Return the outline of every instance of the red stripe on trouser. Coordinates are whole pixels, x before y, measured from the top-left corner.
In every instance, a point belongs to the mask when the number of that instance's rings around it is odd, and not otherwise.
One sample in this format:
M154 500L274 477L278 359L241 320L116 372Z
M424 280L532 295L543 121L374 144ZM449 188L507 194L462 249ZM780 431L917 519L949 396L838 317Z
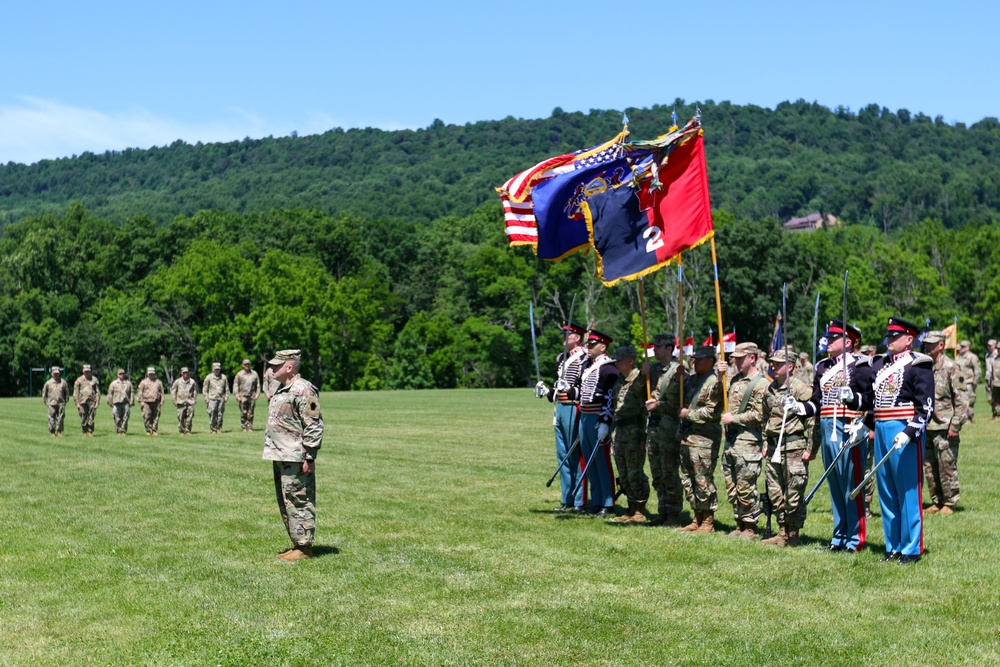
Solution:
M866 527L865 494L863 489L854 500L858 517L859 524L858 535L858 544L855 551L860 552L866 541ZM861 447L853 447L851 454L853 461L853 484L855 488L862 482L864 471L864 463L861 459Z

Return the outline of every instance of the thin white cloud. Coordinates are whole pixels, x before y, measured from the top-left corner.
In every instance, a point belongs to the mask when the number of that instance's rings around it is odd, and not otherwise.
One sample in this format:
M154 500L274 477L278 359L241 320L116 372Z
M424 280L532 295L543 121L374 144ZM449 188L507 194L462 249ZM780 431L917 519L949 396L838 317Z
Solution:
M11 162L30 164L41 160L72 156L88 151L97 153L128 148L144 148L166 145L180 139L188 143L233 141L247 137L286 136L295 131L300 135L320 133L343 124L328 114L320 112L308 112L297 122L267 120L254 113L239 109L230 110L228 117L213 122L189 124L158 116L144 109L133 109L118 113L108 113L92 109L76 107L56 101L27 96L18 96L13 104L0 105L0 164ZM406 125L396 122L373 125L387 129L402 129Z

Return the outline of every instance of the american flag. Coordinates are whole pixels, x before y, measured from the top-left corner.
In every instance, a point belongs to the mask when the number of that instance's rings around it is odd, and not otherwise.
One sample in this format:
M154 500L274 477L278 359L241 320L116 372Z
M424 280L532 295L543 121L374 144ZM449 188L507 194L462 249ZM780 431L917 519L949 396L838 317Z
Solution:
M624 131L613 139L600 145L547 159L524 171L517 174L498 189L504 208L505 229L510 245L537 245L538 236L531 191L537 184L552 178L557 175L597 165L620 157L624 151L623 144L628 132Z

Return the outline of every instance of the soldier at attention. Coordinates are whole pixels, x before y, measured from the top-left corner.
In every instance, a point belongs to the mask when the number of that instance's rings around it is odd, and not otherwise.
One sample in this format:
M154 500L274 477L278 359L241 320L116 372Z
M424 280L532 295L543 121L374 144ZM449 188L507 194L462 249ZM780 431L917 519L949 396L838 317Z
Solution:
M171 386L171 393L172 401L177 408L178 427L180 435L190 435L192 426L194 409L197 398L197 382L189 376L189 370L186 366L180 369L180 375Z
M945 334L939 330L927 333L923 342L923 351L935 361L933 366L935 387L934 412L928 425L924 449L924 474L931 502L923 514L953 515L959 498L959 480L957 464L960 440L960 431L967 418L969 410L967 387L968 383L961 368L944 354Z
M143 416L144 424L147 435L158 436L158 424L165 395L163 384L156 376L154 367L148 367L146 375L140 382L137 389L138 399Z
M112 412L116 433L123 436L127 434L130 410L135 401L133 387L130 381L126 378L124 369L118 369L116 379L109 384L107 396L107 400Z
M723 406L722 385L719 376L715 371L716 354L714 346L700 346L692 356L694 373L686 378L684 389L685 406L679 411L680 423L678 431L681 447L681 480L694 515L691 523L676 529L680 532L714 533L714 514L718 506L717 492L714 479L722 436L721 418Z
M639 523L646 522L645 507L648 500L650 487L644 468L646 456L645 444L646 420L645 402L646 398L646 388L645 377L636 365L637 350L633 345L618 347L612 358L619 372L619 377L614 390L614 410L613 427L611 435L612 453L623 489L628 501L627 512L611 521Z
M81 419L82 432L87 437L93 437L95 412L100 402L100 391L97 379L93 375L90 363L82 366L82 375L75 380L73 394L75 404Z
M233 381L232 392L235 396L240 410L241 424L241 430L245 432L252 432L255 408L255 404L260 392L260 379L256 371L252 370L249 359L243 359L242 368L235 376Z
M658 515L649 523L659 526L679 526L684 494L680 476L680 444L677 436L681 396L681 386L686 376L684 369L679 362L672 359L676 341L674 334L660 334L653 336L653 349L656 362L650 366L652 395L645 405L648 415L646 442L653 488L657 491Z
M220 433L222 428L225 405L229 398L229 385L228 378L221 372L221 363L215 362L212 366L212 373L204 378L202 390L207 408L209 419L210 430L212 434Z
M279 555L279 559L289 562L311 558L315 527L315 459L322 444L324 425L316 387L300 377L301 355L300 350L284 350L279 352L268 362L274 371L274 377L280 384L269 404L268 420L265 433L263 459L272 461L275 489L280 513L293 546Z
M60 367L52 367L50 379L44 383L42 394L42 398L48 409L48 426L50 434L55 437L62 437L64 425L65 409L69 394L68 385L61 375Z

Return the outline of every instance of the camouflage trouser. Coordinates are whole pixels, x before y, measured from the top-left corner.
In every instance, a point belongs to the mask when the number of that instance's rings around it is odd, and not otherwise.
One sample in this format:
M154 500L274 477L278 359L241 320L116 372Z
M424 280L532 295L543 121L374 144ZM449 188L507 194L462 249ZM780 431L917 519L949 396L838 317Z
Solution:
M92 402L85 402L80 404L78 410L81 420L82 433L94 433L94 422L97 404Z
M1000 388L995 387L991 388L991 392L993 413L993 418L1000 418Z
M974 408L977 400L977 386L973 384L967 384L967 390L968 402L967 415L969 422L973 419L975 412Z
M806 516L806 507L803 503L808 477L807 464L802 461L803 448L789 449L783 446L781 461L775 464L769 454L765 469L765 477L767 489L777 523L789 529L802 529ZM776 437L769 445L770 452L777 443ZM805 443L802 439L794 441L798 447Z
M749 445L737 444L726 449L723 455L722 469L728 498L733 508L735 520L747 523L755 523L761 513L759 493L757 483L761 470L761 462L762 456L760 448Z
M647 501L649 496L649 481L644 471L646 455L644 439L645 431L644 425L638 423L627 425L615 425L612 434L612 451L622 486L629 501Z
M58 405L48 405L48 429L50 433L62 433L64 428L65 408L65 404Z
M115 427L116 433L126 433L128 428L128 423L130 415L130 407L129 403L117 403L112 405L112 415Z
M144 402L140 404L143 415L144 426L147 432L157 431L161 410L161 404L158 402Z
M668 417L662 417L658 425L648 427L646 442L653 488L656 490L658 501L658 510L660 514L678 514L682 511L684 494L680 474L680 465L681 447L677 437L678 421Z
M218 400L211 400L207 401L207 407L210 429L214 431L222 429L225 406L225 401L220 399Z
M194 406L189 404L187 405L177 405L177 416L180 433L190 433L193 420Z
M947 438L947 431L928 431L925 439L923 468L931 503L939 506L944 505L955 507L960 497L959 478L957 466L960 438Z
M718 506L717 490L714 481L714 474L718 460L719 440L698 436L689 436L681 442L681 479L685 493L692 510L716 512Z
M252 429L254 419L255 403L252 397L247 397L243 398L237 398L237 402L240 410L241 428L247 430Z
M315 471L307 475L302 473L302 464L298 462L273 462L274 481L279 510L291 540L296 546L312 545L315 529Z

